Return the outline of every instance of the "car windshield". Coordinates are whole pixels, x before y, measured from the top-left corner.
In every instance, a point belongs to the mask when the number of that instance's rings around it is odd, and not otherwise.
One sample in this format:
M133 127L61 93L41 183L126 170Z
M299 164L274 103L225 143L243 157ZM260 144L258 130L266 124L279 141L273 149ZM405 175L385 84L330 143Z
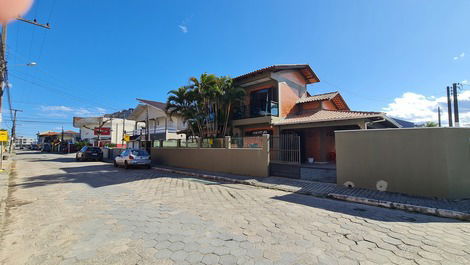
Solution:
M96 147L89 147L88 150L94 152L99 152L102 150L100 148Z
M132 151L132 155L139 156L148 156L148 153L144 150L132 150L131 153Z

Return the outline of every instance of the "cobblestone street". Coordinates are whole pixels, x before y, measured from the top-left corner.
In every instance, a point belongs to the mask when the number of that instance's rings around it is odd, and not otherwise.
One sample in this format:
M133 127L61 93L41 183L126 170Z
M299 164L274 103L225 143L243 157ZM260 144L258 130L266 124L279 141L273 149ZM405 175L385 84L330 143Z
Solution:
M2 264L466 264L470 263L470 224L452 220L307 196L237 184L226 184L144 169L116 169L110 164L99 162L76 162L73 155L42 154L37 152L25 152L17 155L10 181L11 186L7 203L6 221L2 230L1 258Z

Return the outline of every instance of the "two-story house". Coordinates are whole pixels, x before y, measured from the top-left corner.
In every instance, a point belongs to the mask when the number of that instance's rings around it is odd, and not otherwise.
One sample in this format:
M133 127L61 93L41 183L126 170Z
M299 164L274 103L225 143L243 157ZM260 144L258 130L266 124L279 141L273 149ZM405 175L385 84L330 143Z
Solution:
M174 115L171 117L165 112L166 104L164 103L150 100L141 99L137 99L140 103L133 111L128 118L135 121L135 126L133 131L125 132L130 135L130 140L128 143L128 147L135 148L147 149L156 145L158 141L162 140L179 139L184 139L187 135L179 132L186 130L186 124L182 118L178 115Z
M321 162L335 161L335 149L334 130L343 130L379 128L395 128L401 126L383 113L377 112L351 111L342 96L337 92L315 95L310 95L307 90L307 86L321 81L308 64L296 64L294 65L275 65L242 75L234 78L235 85L242 87L247 91L243 103L234 113L233 132L235 136L253 136L266 133L271 134L273 139L287 135L296 135L300 139L299 148L299 155L293 157L299 162L306 162L309 158Z

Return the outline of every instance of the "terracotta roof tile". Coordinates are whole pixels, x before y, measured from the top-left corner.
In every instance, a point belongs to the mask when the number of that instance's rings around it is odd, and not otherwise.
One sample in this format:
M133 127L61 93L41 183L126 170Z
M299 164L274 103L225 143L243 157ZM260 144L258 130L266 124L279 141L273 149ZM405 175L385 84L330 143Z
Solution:
M141 99L137 98L137 100L143 103L150 105L154 107L162 110L165 111L166 107L166 103L159 102L155 101Z
M306 96L306 94L304 94L304 96L297 100L297 104L302 103L312 102L317 101L330 100L334 98L335 96L339 94L339 92L335 91L337 92L332 92L310 96Z
M276 125L284 125L295 124L310 123L331 121L356 119L378 117L382 117L385 113L377 112L348 111L321 110L316 112L307 114L297 115L293 115L274 123Z
M234 78L235 81L238 81L255 76L255 75L260 74L267 72L274 72L284 70L292 70L296 69L301 71L302 74L308 82L309 83L313 83L321 81L319 79L308 64L282 64L280 65L274 65L257 70L244 74Z

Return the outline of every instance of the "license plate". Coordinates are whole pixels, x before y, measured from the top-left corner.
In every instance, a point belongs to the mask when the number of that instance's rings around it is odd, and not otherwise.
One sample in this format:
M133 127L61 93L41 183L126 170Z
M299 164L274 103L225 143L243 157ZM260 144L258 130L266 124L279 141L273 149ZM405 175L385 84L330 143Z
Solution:
M99 155L96 153L91 154L94 156L95 156Z

